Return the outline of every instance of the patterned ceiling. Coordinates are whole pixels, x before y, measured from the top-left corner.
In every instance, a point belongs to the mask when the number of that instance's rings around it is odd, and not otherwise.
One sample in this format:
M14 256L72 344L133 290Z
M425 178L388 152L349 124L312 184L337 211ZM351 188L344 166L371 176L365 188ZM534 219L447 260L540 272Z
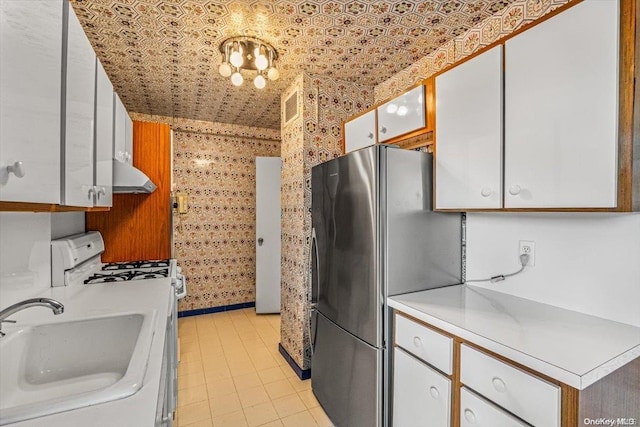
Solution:
M515 0L332 0L314 0L292 1L267 0L212 1L198 0L70 0L93 46L128 110L140 113L280 129L280 95L302 71L368 86L375 86L507 6ZM259 37L274 46L278 52L279 81L267 82L267 88L260 90L252 86L253 73L247 72L242 87L235 87L217 72L221 59L219 44L227 38L240 35Z

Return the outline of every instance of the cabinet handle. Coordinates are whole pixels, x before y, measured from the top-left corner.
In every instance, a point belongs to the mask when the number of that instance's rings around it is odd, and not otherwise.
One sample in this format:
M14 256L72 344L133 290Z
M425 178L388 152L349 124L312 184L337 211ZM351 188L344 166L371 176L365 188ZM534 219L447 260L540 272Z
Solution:
M430 394L434 399L438 399L440 394L438 390L435 386L431 386L429 390L430 390Z
M19 161L17 161L12 165L6 166L6 169L7 173L13 173L17 178L21 178L25 176L25 171L24 167L23 162Z
M492 380L492 383L496 391L500 392L504 392L506 389L506 385L504 381L498 377L494 377Z
M388 130L384 127L381 127L380 129L380 133L385 134L387 131Z
M488 197L490 196L492 192L490 188L486 187L484 187L481 189L481 193L482 197Z
M518 185L514 185L509 188L509 193L512 195L516 195L520 194L521 190L521 187Z
M368 137L369 139L373 139L374 135L371 131L368 135Z
M464 412L465 419L470 423L475 423L476 419L476 417L473 411L469 409L465 409Z
M106 190L104 186L102 186L97 192L97 197L99 200L101 196L106 196Z
M97 193L96 192L95 186L90 188L89 187L88 193L88 197L90 198Z
M414 336L413 343L414 341L414 346L419 348L422 347L422 343L420 337L416 336Z

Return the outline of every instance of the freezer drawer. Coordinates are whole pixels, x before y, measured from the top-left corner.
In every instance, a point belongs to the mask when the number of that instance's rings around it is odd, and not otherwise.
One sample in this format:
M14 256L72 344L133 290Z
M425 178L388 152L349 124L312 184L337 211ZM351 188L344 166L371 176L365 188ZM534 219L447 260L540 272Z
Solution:
M333 423L337 427L382 427L382 350L371 346L342 329L318 312L314 312L315 321L313 327L312 344L314 348L312 359L312 387L314 394Z

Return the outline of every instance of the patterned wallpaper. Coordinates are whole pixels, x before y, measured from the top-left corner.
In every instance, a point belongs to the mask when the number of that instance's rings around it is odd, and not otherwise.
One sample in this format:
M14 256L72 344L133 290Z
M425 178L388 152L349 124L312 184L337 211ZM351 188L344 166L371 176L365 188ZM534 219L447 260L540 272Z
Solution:
M310 369L310 357L309 338L307 334L307 304L309 284L308 277L311 225L311 170L312 166L339 156L341 152L341 122L358 111L370 107L373 102L373 88L323 77L313 76L304 73L296 78L283 97L283 102L293 90L298 90L298 103L303 112L295 119L282 127L281 155L283 159L282 196L282 287L281 344L302 369Z
M180 300L179 311L207 308L255 301L255 156L280 156L280 134L277 130L138 114L131 114L134 120L157 121L171 124L174 131L173 148L173 169L174 191L188 193L189 211L183 215L174 214L174 256L185 272L188 285L188 296Z
M385 1L321 0L71 0L73 6L96 52L128 110L144 113L280 129L280 96L301 72L372 86L381 83L517 0L389 0ZM227 38L240 35L256 36L273 45L279 53L277 64L281 74L280 80L268 83L264 90L257 90L250 80L256 75L247 71L244 86L236 87L218 73L221 56L219 45ZM530 2L543 4L548 0L534 0Z
M302 369L310 369L309 341L306 330L306 303L308 290L309 252L311 221L309 210L311 201L310 186L310 170L311 166L340 155L340 121L376 103L396 95L412 85L553 10L571 0L516 0L512 2L505 2L501 12L481 24L445 43L436 50L372 89L352 84L306 74L299 75L286 93L297 88L299 102L304 102L303 115L282 128L282 156L284 161L282 195L283 221L281 343Z
M476 52L482 48L495 42L514 31L527 25L550 12L567 3L580 0L515 0L491 17L441 46L434 51L375 87L375 102L377 103L401 93L407 88Z

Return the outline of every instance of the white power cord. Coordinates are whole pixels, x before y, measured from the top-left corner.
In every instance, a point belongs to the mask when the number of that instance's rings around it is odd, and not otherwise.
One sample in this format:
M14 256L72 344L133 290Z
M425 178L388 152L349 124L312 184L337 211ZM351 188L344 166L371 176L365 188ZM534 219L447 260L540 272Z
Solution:
M517 271L509 274L502 274L491 277L487 279L469 280L471 279L465 281L467 282L489 282L494 283L505 280L506 278L514 276L522 272L525 268L528 263L530 256L529 254L521 254L520 257L521 268Z

